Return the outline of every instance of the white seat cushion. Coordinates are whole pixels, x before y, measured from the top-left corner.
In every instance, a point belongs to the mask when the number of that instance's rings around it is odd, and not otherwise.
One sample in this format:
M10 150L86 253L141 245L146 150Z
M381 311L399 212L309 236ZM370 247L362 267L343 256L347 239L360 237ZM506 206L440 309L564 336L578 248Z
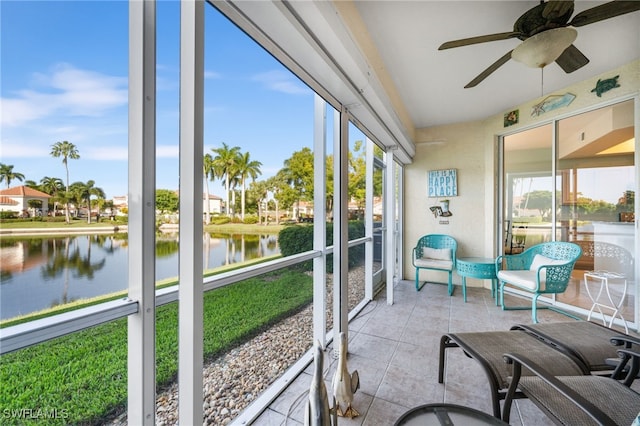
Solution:
M424 247L422 253L422 258L429 260L452 260L451 249L447 248L439 249L427 247Z
M498 272L497 277L499 281L502 281L533 291L536 289L536 284L537 272L530 270L502 270ZM545 288L544 287L544 277L541 277L541 289Z
M431 268L447 270L453 270L453 264L452 260L442 260L434 259L420 258L415 260L415 266L421 268Z

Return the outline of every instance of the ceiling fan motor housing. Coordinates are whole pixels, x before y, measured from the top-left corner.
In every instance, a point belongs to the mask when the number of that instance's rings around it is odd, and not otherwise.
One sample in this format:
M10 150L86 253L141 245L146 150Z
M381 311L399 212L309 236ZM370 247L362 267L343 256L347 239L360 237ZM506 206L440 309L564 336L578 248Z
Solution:
M514 31L522 34L518 39L523 40L536 34L546 30L558 28L566 26L574 11L574 6L573 2L567 1L562 2L552 2L542 3L529 10L519 17L514 24ZM563 3L561 10L556 7L549 13L549 8L554 6L555 3Z

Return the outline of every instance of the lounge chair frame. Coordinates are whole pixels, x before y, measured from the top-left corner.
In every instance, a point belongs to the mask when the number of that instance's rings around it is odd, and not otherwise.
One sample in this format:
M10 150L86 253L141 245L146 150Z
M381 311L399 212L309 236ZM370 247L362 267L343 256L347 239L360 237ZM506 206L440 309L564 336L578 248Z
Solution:
M613 345L626 347L617 350L622 365L630 364L624 381L620 382L612 378L592 375L584 376L556 376L526 356L519 353L505 353L505 361L513 366L513 376L505 400L502 419L508 423L513 399L523 394L533 402L551 419L558 424L603 425L630 425L638 415L638 407L640 407L640 395L629 387L640 371L640 353L630 348L640 344L640 340L627 336L620 336L610 340ZM522 378L523 367L534 374Z
M501 418L500 400L505 399L512 374L511 367L505 363L503 356L505 352L521 351L535 355L536 360L556 374L571 375L582 375L589 374L588 368L577 358L569 354L557 350L548 343L523 330L512 330L508 331L495 331L460 333L451 333L443 335L440 341L438 383L444 383L445 355L446 348L460 347L467 356L476 360L480 365L488 379L493 413L494 417ZM525 397L523 394L516 392L513 397Z
M580 360L591 373L599 373L606 371L612 371L610 375L615 378L619 378L622 373L622 366L618 361L617 348L609 343L611 339L625 334L621 332L590 321L570 321L561 322L530 324L519 324L512 326L510 330L523 330L541 339L562 351Z

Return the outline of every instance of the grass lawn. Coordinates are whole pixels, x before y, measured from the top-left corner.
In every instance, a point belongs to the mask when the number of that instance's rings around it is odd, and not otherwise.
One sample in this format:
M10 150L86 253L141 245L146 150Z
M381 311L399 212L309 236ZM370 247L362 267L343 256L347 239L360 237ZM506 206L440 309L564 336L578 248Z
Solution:
M0 359L0 423L21 425L27 422L25 417L39 415L38 419L30 420L39 424L100 424L105 417L125 407L127 398L127 319L124 318L4 355ZM260 277L250 279L206 293L204 300L204 346L205 360L214 358L258 333L279 320L301 309L312 301L312 278L301 272L282 270ZM177 302L158 307L156 330L156 371L158 388L166 386L177 378L178 348ZM57 419L42 417L53 413L57 414Z

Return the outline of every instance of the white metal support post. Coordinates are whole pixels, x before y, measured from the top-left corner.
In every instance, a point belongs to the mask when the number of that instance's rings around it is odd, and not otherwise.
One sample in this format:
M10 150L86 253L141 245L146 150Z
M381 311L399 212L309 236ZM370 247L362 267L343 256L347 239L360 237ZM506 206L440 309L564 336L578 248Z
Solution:
M313 259L313 338L321 343L322 347L326 347L326 189L325 185L326 179L326 169L325 165L326 157L326 102L316 93L314 99L314 222L314 235L313 250L322 251L323 255Z
M333 300L334 341L340 331L348 335L348 211L348 186L349 120L348 110L343 105L339 119L335 124L339 123L339 137L334 139L334 192L333 265ZM337 355L337 345L333 355Z
M634 124L635 146L634 156L635 172L635 194L640 193L640 112L640 94L634 95ZM635 222L633 228L635 245L631 249L634 254L634 277L640 277L640 262L636 261L640 258L640 204L636 198L635 202L634 211ZM640 291L640 285L636 279L632 286L631 292L637 296L633 297L635 301L634 312L633 327L636 331L640 331L640 297L637 297Z
M203 145L204 71L204 2L200 0L181 1L180 28L180 167L180 215L179 280L179 342L179 424L190 425L199 425L203 423L203 210Z
M373 300L373 255L375 248L375 244L373 230L374 178L374 143L368 138L366 138L365 145L365 162L366 166L365 185L365 236L370 239L365 245L365 300Z
M128 273L128 296L139 303L138 313L128 316L128 424L155 425L155 419L155 255L155 124L156 12L155 0L130 0L129 5L129 88L128 193L129 213L128 242L129 246Z
M396 268L396 254L395 245L396 241L395 234L396 210L395 206L396 194L395 164L392 153L385 153L385 179L384 183L385 187L385 200L385 214L384 218L385 224L385 260L387 300L387 304L392 305L394 302L394 295L393 291L394 285L394 275Z

